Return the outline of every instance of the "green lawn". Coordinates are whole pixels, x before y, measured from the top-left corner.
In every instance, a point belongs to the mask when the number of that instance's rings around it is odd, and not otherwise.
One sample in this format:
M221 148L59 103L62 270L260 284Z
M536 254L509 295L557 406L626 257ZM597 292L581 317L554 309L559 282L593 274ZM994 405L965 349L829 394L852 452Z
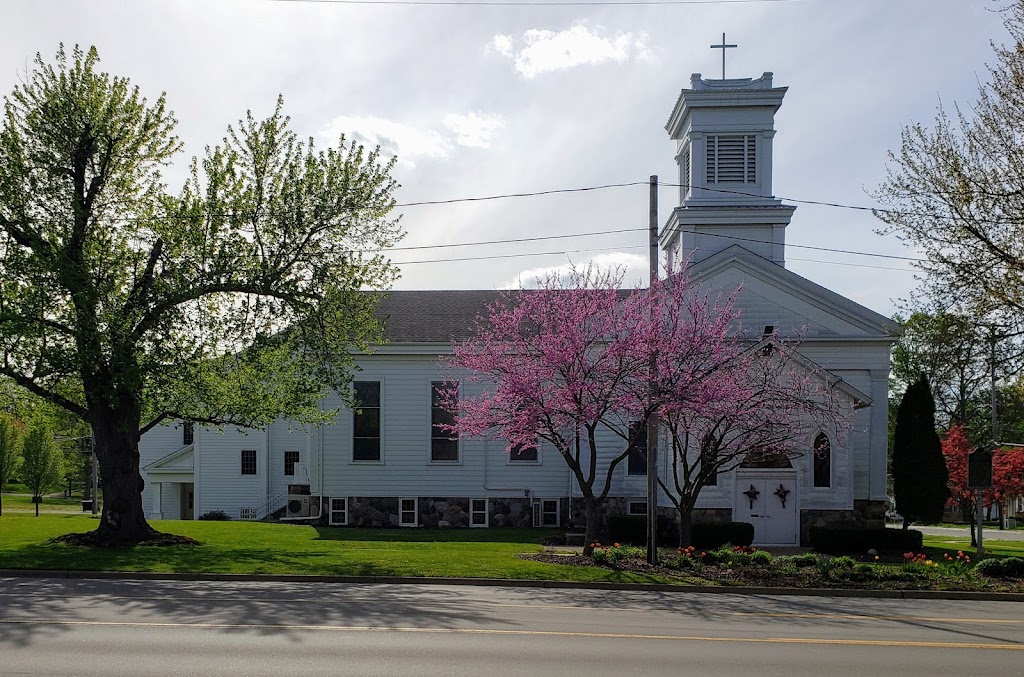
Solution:
M39 510L46 511L77 512L81 510L81 503L79 498L67 499L58 494L51 496L45 496ZM35 511L31 496L25 493L10 494L4 493L2 497L3 507L5 511L9 509L19 512L28 511Z
M943 551L954 555L960 550L974 557L975 548L971 546L969 536L965 538L946 536L924 535L923 540L925 548L933 549L932 556L941 558ZM986 555L1019 557L1024 558L1024 541L995 540L991 533L983 532L983 543L985 547Z
M522 560L515 554L543 550L537 541L551 532L528 529L431 530L380 530L238 522L156 521L152 524L161 531L189 536L201 542L200 546L145 546L108 550L49 543L52 538L70 532L88 531L96 527L94 518L83 515L43 515L37 518L27 514L11 513L0 516L0 568L252 574L284 574L475 577L628 582L666 582L661 577L596 567L576 567Z

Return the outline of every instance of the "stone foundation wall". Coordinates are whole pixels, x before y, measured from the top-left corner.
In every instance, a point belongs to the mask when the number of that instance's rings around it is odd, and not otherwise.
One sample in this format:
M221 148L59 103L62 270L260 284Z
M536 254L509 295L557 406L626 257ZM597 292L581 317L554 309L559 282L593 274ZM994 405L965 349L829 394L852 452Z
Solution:
M732 521L732 508L695 508L693 511L693 523L728 522Z
M885 501L854 500L854 510L826 510L806 509L800 510L800 546L809 546L809 531L811 527L825 526L831 524L845 524L876 528L885 526Z
M885 527L885 519L886 505L884 500L870 500L858 499L854 501L854 512L857 516L866 526L875 527Z
M422 497L418 499L419 517L419 526L426 528L468 528L470 524L470 508L469 499L461 497L435 498L426 498Z
M853 510L834 510L804 509L800 512L800 546L809 547L809 530L813 527L825 526L831 524L863 524Z
M350 497L348 501L348 526L379 528L384 527L399 527L399 499L395 497Z
M607 526L607 516L612 515L627 515L629 502L640 500L636 497L608 497L603 504L597 508L598 533L603 533ZM700 523L723 521L732 521L732 508L698 508L693 510L693 522ZM570 515L577 530L585 529L586 521L583 500L574 497L571 505L572 509ZM658 517L664 517L676 522L678 514L675 508L670 506L658 506Z
M489 502L489 526L497 528L510 527L532 527L532 501L528 498L491 498Z

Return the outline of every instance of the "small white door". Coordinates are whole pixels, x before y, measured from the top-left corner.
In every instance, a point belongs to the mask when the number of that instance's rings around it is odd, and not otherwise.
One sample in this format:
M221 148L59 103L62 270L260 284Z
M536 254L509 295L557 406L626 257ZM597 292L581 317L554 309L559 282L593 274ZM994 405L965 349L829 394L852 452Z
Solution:
M736 500L734 506L734 520L753 524L755 530L754 537L754 545L797 545L799 541L799 526L796 493L795 472L769 474L762 472L746 474L738 472L736 479Z

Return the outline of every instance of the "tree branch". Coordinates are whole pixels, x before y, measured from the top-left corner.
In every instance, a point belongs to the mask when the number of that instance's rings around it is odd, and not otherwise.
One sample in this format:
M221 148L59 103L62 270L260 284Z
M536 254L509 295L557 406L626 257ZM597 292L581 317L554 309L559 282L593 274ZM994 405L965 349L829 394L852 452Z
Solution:
M32 379L6 366L0 367L0 375L8 376L16 383L34 394L51 402L84 420L88 420L88 411L83 407L60 395L41 386Z

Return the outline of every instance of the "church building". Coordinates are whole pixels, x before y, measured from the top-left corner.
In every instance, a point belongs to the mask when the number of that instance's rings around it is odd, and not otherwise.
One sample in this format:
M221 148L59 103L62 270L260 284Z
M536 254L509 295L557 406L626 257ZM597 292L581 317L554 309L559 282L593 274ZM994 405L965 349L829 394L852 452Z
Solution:
M470 337L474 322L500 294L494 291L392 291L377 307L389 342L358 358L354 387L363 406L358 412L342 409L333 425L309 428L282 419L263 430L211 429L179 423L149 431L140 441L147 512L152 519L192 519L217 510L234 519L277 518L342 526L444 527L565 526L572 517L579 524L579 489L555 449L540 448L506 452L504 441L465 437L453 441L432 426L446 415L437 405L442 376L438 360L451 353L451 341ZM680 197L660 236L663 252L690 260L692 280L704 288L731 293L742 285L737 301L744 332L801 338L800 356L829 374L854 407L851 431L839 439L823 431L806 441L806 452L783 467L741 467L721 475L717 484L702 490L694 517L754 523L757 545L805 544L810 526L840 521L882 522L886 495L889 350L896 327L889 319L786 269L786 228L797 208L781 203L772 193L774 118L788 90L773 85L771 72L756 79L704 79L697 73L676 100L665 129L676 144ZM608 513L644 514L647 476L634 463L618 467L606 509ZM327 410L341 405L334 393L322 403Z

